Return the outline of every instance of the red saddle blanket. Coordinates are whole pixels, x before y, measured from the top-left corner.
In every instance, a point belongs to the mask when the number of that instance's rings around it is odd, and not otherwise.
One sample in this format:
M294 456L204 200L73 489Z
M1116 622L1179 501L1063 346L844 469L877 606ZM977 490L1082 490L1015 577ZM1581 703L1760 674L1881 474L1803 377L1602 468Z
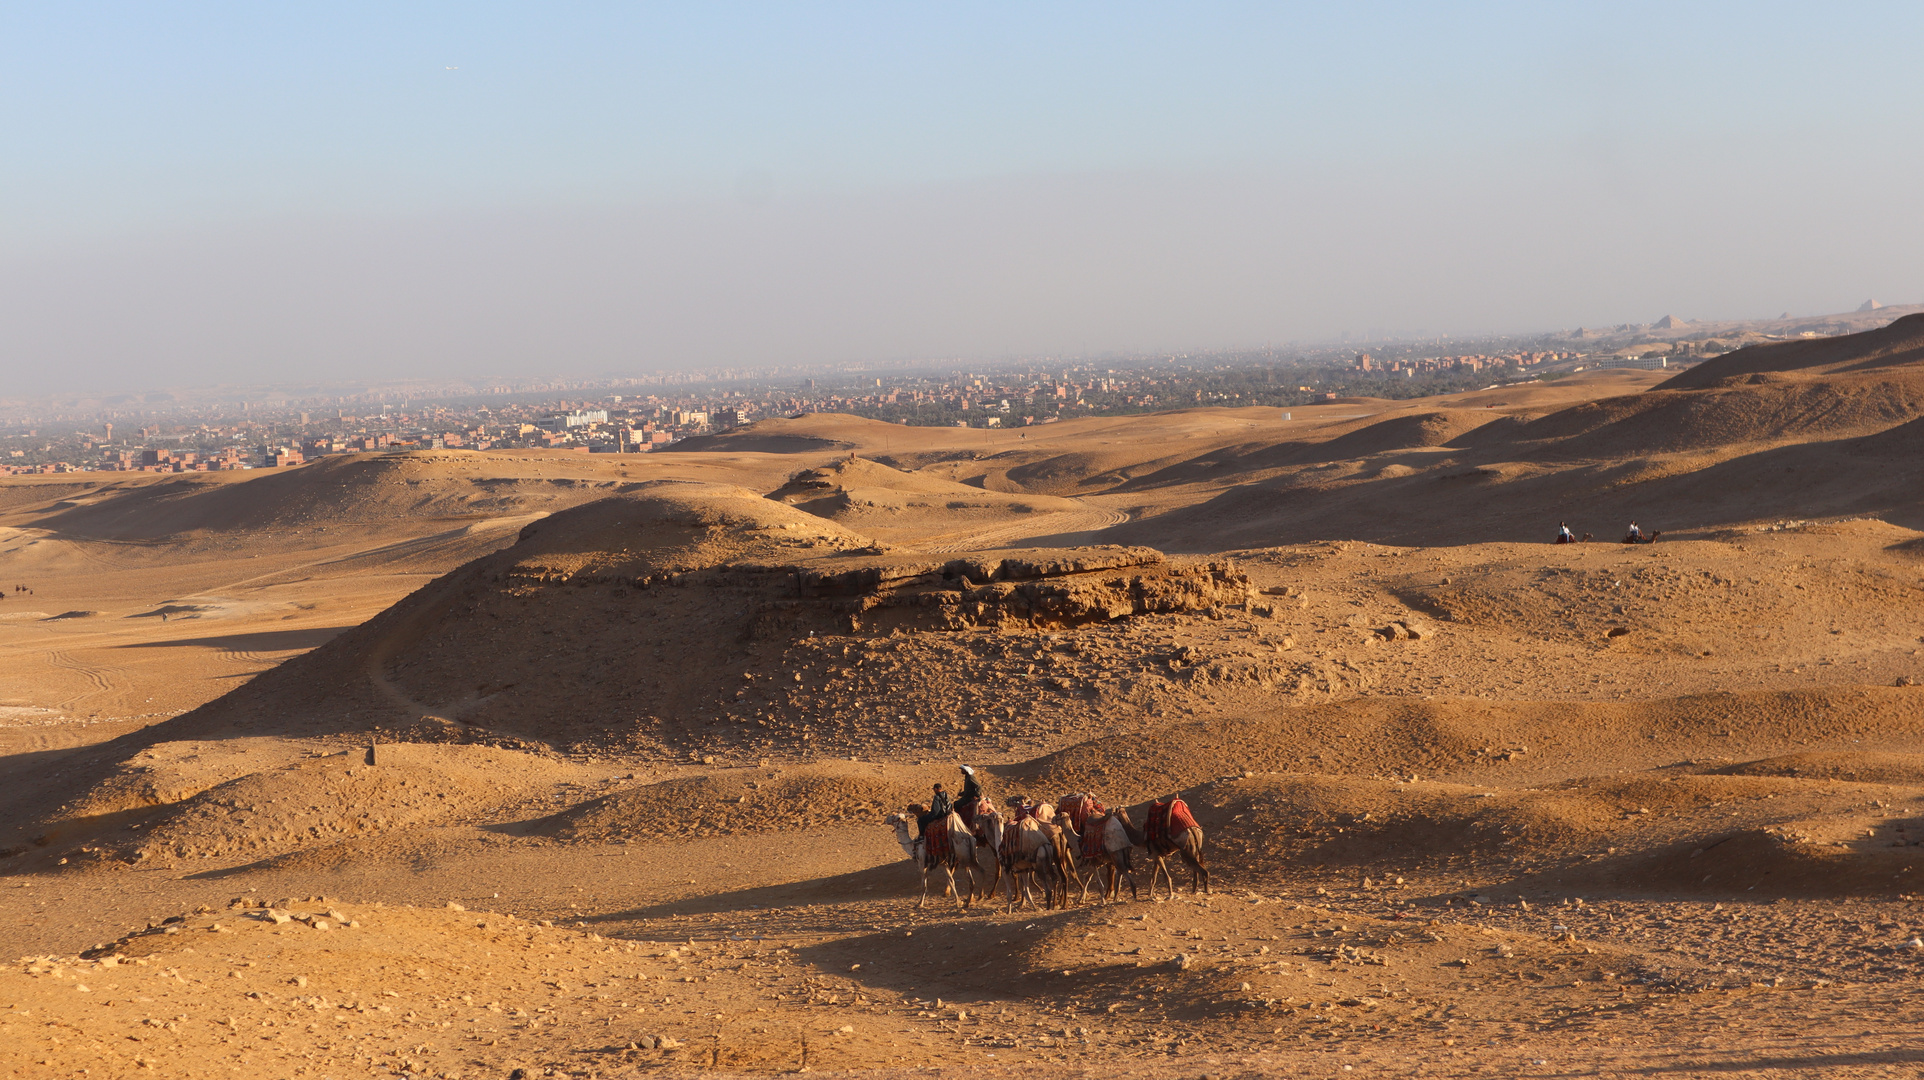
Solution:
M1088 821L1105 813L1106 809L1092 796L1084 794L1066 796L1057 805L1057 810L1060 815L1066 818L1074 829L1079 832L1083 831Z
M1163 846L1173 846L1173 838L1199 826L1184 801L1179 798L1173 798L1167 802L1152 802L1147 818L1145 831L1151 843Z
M1097 858L1104 853L1103 836L1109 819L1105 816L1090 819L1087 824L1081 831L1081 857L1086 860Z
M951 848L951 839L945 821L940 820L931 823L928 830L924 835L925 865L932 867L940 864L950 858Z
M962 819L971 832L976 832L977 817L994 810L994 804L988 796L984 795L974 800L956 803L954 810Z

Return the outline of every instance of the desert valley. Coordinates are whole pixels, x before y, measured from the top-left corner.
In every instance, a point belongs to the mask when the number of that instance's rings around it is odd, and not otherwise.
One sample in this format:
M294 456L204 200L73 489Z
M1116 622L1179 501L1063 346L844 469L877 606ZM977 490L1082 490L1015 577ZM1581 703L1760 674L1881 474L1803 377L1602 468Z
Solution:
M22 475L0 487L0 1071L18 1077L601 1077L770 1074L1169 1077L1432 1075L1879 1076L1916 1073L1924 932L1924 314L1858 333L1750 346L1678 371L1621 369L1414 400L1347 398L1302 408L1200 408L1000 430L895 425L830 413L766 420L648 454L444 450L345 454L258 473ZM1209 892L1172 856L1173 893L1138 846L1116 900L1071 879L1062 906L1015 896L986 849L972 904L925 886L886 818L962 782L966 763L999 806L1084 793L1133 813L1179 796L1200 826ZM1655 543L1620 543L1633 520Z

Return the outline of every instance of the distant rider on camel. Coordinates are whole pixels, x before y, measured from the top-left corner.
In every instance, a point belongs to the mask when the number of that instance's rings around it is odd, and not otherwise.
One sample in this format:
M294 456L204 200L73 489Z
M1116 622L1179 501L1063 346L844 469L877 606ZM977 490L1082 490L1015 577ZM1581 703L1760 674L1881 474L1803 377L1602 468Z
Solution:
M1576 542L1576 538L1571 530L1566 523L1560 522L1558 532L1555 543L1560 544L1567 544Z

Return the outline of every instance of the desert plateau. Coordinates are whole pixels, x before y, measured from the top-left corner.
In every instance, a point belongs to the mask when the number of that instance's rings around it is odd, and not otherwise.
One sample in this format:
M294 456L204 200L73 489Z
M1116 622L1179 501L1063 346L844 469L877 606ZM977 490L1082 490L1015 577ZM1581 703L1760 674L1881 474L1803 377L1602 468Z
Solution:
M1296 408L1196 407L1006 429L911 426L822 412L759 420L646 454L447 449L332 454L293 468L197 473L78 473L0 478L0 1072L12 1077L488 1078L778 1075L1167 1078L1425 1076L1886 1077L1924 1070L1924 686L1924 313L1853 333L1752 345L1675 370L1619 368L1407 400L1349 397ZM1005 813L1024 799L1063 807L1058 836L1008 820L1016 857L1005 867L992 844L925 877L890 818L964 784L964 764ZM1175 798L1192 814L1209 888L1178 851L1161 879L1139 828ZM1065 804L1080 793L1129 816L1119 849L1085 848ZM1037 890L1011 889L1031 834ZM1122 863L1112 898L1094 856Z

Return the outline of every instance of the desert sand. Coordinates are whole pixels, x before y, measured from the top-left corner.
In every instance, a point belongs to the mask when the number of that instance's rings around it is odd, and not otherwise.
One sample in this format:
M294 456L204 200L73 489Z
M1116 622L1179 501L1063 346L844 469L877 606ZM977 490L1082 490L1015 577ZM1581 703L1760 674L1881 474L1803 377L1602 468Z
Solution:
M1924 660L1924 315L1856 335L1747 348L1672 376L1623 370L1413 402L1357 399L1290 411L1203 409L1003 431L909 428L826 414L770 421L651 455L438 452L345 456L253 476L45 476L0 484L0 1067L16 1076L449 1077L829 1074L1129 1077L1427 1075L1885 1076L1917 1070L1915 982L1924 971ZM1087 792L1132 808L1180 794L1203 827L1213 890L1155 895L1137 850L1139 897L1008 911L1008 896L931 900L884 822L967 762L997 799ZM1594 541L1552 545L1560 520ZM1633 519L1659 542L1616 543Z

